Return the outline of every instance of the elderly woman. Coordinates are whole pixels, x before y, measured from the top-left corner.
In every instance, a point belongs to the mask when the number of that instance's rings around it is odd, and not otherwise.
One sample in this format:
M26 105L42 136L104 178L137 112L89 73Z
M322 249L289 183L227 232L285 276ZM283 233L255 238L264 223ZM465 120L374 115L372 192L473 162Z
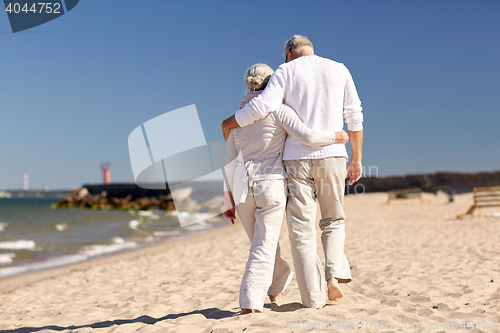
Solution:
M240 306L243 313L262 312L266 293L270 296L271 301L277 301L292 279L292 272L288 264L281 258L278 240L285 209L287 190L286 174L282 159L282 154L287 134L291 135L305 145L314 146L328 145L337 142L347 143L348 138L346 132L314 131L308 128L298 117L294 110L283 104L278 109L263 119L243 128L234 128L227 139L226 174L224 216L233 219L238 216L251 242L250 251L240 290ZM256 64L246 71L245 82L249 91L243 98L240 108L262 92L273 73L272 69L264 64Z

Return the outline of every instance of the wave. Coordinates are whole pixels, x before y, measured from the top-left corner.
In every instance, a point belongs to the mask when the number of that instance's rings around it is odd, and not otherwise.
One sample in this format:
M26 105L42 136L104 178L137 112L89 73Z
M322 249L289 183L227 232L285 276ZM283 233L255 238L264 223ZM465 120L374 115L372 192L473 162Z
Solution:
M133 248L137 246L137 243L133 242L126 242L121 238L115 237L112 244L100 245L102 244L91 245L84 247L80 253L82 253L89 257L93 257L105 254L121 251L121 250Z
M0 264L7 264L12 262L15 255L14 253L2 253L4 254L0 254Z
M31 263L20 266L13 266L0 268L0 278L12 275L38 270L53 268L75 263L87 260L91 258L136 247L138 245L134 242L127 242L119 237L112 238L113 244L98 244L86 246L81 249L79 253L72 255L67 255L56 257L40 262ZM8 254L0 254L0 263L4 255L10 255ZM14 259L13 255L10 259Z
M61 224L56 224L55 227L58 231L63 231L67 229L68 225L65 223L59 223Z
M153 235L158 237L167 236L177 236L181 234L181 231L175 230L171 230L173 231L154 231Z
M0 222L0 232L5 230L5 229L8 225L8 223L2 222Z
M32 263L20 266L13 266L2 268L0 268L0 278L12 275L19 274L31 271L45 269L62 266L82 261L88 259L84 256L79 254L69 255L51 258L47 260L42 262Z
M138 215L141 216L146 216L148 217L153 215L153 212L151 211L138 211Z
M146 217L152 219L158 220L160 217L160 216L156 214L155 215L153 211L138 211L137 214L141 217Z
M205 212L195 212L179 211L181 212L177 212L173 215L180 219L184 220L184 224L203 224L207 223L205 221L213 218L217 218L218 216L211 213Z
M14 241L0 242L0 249L13 250L35 250L35 242L32 240L17 240L19 241Z
M207 229L212 228L212 225L204 221L196 223L195 223L185 227L185 229L187 229L191 231L203 230Z
M138 230L138 228L141 223L140 221L136 220L132 220L130 221L129 222L129 228L134 230Z

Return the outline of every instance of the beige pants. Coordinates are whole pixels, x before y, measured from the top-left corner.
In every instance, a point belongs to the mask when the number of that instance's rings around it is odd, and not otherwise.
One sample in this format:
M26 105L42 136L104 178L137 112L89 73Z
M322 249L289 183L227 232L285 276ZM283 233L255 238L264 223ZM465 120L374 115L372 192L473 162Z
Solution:
M323 159L286 160L285 165L289 176L288 187L287 221L296 276L303 305L307 307L319 308L326 304L325 281L332 277L338 278L340 282L350 282L351 278L350 268L344 252L345 232L343 202L346 172L346 157L332 157ZM322 232L321 238L326 261L326 268L324 274L321 262L317 254L316 231L316 220L317 206L316 199L319 203L321 214L319 225Z
M249 190L246 201L236 206L238 216L247 234L251 244L249 255L240 289L240 308L263 310L266 294L274 296L284 291L292 279L292 271L289 266L280 256L280 249L278 241L281 227L284 217L286 201L286 180L270 180L254 181Z

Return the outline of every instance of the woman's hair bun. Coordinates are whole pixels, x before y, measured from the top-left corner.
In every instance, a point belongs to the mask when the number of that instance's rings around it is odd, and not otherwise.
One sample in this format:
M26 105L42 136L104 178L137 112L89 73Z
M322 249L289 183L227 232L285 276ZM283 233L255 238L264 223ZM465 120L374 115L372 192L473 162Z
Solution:
M263 90L266 86L270 78L274 71L268 65L264 64L255 64L246 71L244 79L246 84L249 91L256 91Z

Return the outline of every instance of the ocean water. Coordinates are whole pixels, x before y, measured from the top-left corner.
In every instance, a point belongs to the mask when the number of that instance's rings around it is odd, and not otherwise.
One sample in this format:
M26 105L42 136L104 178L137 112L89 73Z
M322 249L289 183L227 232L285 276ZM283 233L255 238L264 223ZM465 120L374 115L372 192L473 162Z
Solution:
M52 199L0 199L0 278L16 274L61 266L121 251L129 250L154 243L180 238L212 228L227 225L227 220L220 218L213 218L206 221L181 228L175 213L160 211L139 211L95 210L75 208L71 209L53 209L49 206L56 200Z

